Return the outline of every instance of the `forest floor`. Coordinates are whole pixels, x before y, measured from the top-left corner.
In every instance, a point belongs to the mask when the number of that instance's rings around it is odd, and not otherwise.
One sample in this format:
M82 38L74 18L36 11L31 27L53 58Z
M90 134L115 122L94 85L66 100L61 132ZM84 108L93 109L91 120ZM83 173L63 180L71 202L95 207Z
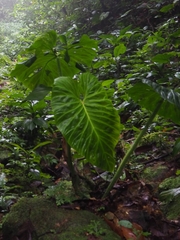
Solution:
M163 180L172 177L176 177L176 173L180 168L180 155L174 157L168 153L161 156L152 158L152 156L145 160L140 157L138 161L138 166L142 166L140 170L138 168L132 169L129 165L126 169L126 178L117 182L107 198L102 200L101 197L108 185L108 182L105 183L104 179L102 179L102 175L93 176L93 179L96 184L95 190L90 193L90 199L79 199L67 204L63 204L59 207L66 209L70 209L87 210L96 214L104 218L108 225L118 234L124 239L145 240L180 240L180 215L170 220L170 218L166 216L172 214L167 212L173 202L173 197L169 202L164 209L159 197L159 187ZM136 154L144 154L149 147L144 146L137 149ZM121 226L120 228L119 221L126 220L131 224L131 227ZM100 238L90 236L92 237L87 239L96 240ZM0 214L0 221L2 220L3 214ZM136 231L141 233L138 238ZM16 240L26 240L20 238ZM1 234L0 239L3 239Z
M108 198L104 200L99 200L99 193L103 191L102 187L99 191L98 189L92 194L93 198L86 201L78 201L68 207L73 208L85 209L97 213L98 209L98 215L105 216L105 219L112 229L126 240L131 239L174 240L180 240L180 213L173 218L173 212L176 208L179 213L179 203L175 204L176 207L172 207L174 199L172 198L169 203L164 208L162 202L159 198L159 187L163 180L171 177L176 178L176 173L180 166L180 156L172 157L168 156L157 159L159 160L152 159L146 162L142 174L136 170L130 172L127 169L126 176L126 180L118 181L111 192ZM137 237L137 235L133 236L132 229L126 228L126 232L120 229L118 222L121 220L127 220L134 224L135 222L135 229L143 232L144 237ZM105 191L107 186L103 186Z

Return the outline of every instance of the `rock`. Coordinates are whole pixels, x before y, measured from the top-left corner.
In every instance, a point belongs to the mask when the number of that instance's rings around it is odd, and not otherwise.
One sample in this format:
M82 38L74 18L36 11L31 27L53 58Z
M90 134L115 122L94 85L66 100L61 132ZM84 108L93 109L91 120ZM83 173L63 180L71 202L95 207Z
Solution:
M7 163L7 161L12 155L12 153L8 150L1 148L0 151L1 149L0 156L0 163L4 163L3 164Z
M62 209L57 207L56 204L44 198L21 198L17 203L13 205L9 213L4 217L2 227L3 235L3 239L8 240L16 240L14 239L25 240L30 239L34 240L38 239L39 240L87 240L91 239L104 240L111 240L109 239L117 240L122 239L118 235L111 230L104 220L92 213L84 210L68 210Z
M160 193L159 197L162 202L161 207L167 219L171 220L175 220L179 218L180 216L180 176L173 176L175 177L170 177L165 179L159 186L159 193Z
M169 203L163 208L165 214L168 220L175 220L180 218L180 194L179 194L175 196L174 196L173 200Z
M176 188L180 187L180 176L174 176L176 177L171 177L167 178L162 182L161 183L159 186L159 191L161 192L165 190Z
M155 166L149 167L148 167L143 171L142 178L146 180L144 181L153 182L161 181L162 178L163 180L166 173L167 173L168 169L166 166L162 166L157 164Z

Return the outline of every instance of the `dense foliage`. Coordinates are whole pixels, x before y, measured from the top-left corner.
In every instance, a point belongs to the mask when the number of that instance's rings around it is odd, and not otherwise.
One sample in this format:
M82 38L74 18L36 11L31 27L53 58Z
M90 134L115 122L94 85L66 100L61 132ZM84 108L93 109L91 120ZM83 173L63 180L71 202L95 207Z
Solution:
M180 77L179 60L180 55L179 48L180 39L179 20L179 1L150 1L146 3L139 1L85 1L57 1L28 1L18 0L1 3L3 11L0 17L2 24L0 29L1 33L0 56L1 75L0 85L2 89L0 104L2 114L0 123L1 129L0 133L2 145L1 149L5 150L5 156L2 157L1 166L3 174L6 174L9 184L5 191L11 191L11 180L18 184L25 180L25 185L20 187L26 191L33 191L31 185L34 180L42 181L45 189L50 183L50 166L55 165L59 160L59 152L64 156L70 170L75 189L77 185L74 165L71 155L76 159L83 159L83 164L90 162L94 167L112 171L121 163L108 189L107 193L122 173L133 152L140 142L146 130L150 133L179 127L180 111L179 81ZM132 148L128 144L122 148L122 152L128 152L124 159L113 151L118 141L125 141L118 136L129 133L135 138L140 133ZM17 194L22 191L15 187ZM83 171L83 165L79 164L79 168ZM176 153L180 150L175 145ZM62 139L67 145L63 146ZM53 148L52 153L48 148ZM155 117L155 123L151 123ZM150 117L150 121L146 121Z

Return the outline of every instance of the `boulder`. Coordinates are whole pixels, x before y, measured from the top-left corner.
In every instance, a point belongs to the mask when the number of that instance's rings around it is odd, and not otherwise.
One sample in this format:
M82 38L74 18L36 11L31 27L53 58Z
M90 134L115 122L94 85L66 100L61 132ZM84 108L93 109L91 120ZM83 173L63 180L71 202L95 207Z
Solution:
M82 210L68 210L57 207L55 203L45 198L36 198L22 198L15 204L11 208L10 212L4 217L2 227L3 235L3 239L8 240L16 240L14 239L23 240L31 239L34 240L69 240L91 240L95 239L100 240L111 240L109 239L118 240L122 238L112 231L102 218L88 211Z

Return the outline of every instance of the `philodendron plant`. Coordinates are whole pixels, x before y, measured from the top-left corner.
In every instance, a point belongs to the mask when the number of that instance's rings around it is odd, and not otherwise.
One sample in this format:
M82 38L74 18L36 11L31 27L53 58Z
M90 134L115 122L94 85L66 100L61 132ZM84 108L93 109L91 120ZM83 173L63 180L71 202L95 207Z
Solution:
M144 82L135 84L134 86L127 91L133 100L137 102L140 106L149 110L152 112L146 124L139 134L138 136L131 147L122 160L113 178L105 192L103 196L104 197L106 197L118 179L121 175L123 171L125 166L130 159L130 157L133 152L136 148L152 122L155 116L158 114L168 119L172 119L175 123L180 124L180 94L176 92L171 89L168 89L158 84L148 80L144 80L142 81Z
M73 185L77 193L79 193L79 184L77 175L74 169L71 157L70 146L75 149L89 161L90 163L108 171L113 171L115 164L114 149L119 139L119 135L121 128L120 120L117 112L108 96L106 91L96 77L88 72L88 68L97 54L97 42L84 35L77 42L69 43L65 36L58 36L54 31L50 31L39 38L27 49L26 54L29 53L32 57L17 65L12 72L12 76L16 78L33 91L25 98L30 101L44 99L49 92L52 92L52 107L58 129L60 130L65 140L67 161L71 174ZM173 90L169 90L150 81L144 80L144 83L138 83L127 91L134 101L151 111L152 113L146 125L137 138L134 143L121 162L103 197L106 197L122 173L125 165L130 159L130 157L156 115L158 114L171 119L176 123L180 123L180 95Z
M83 35L78 42L69 43L65 36L58 36L54 31L50 31L39 38L26 50L26 54L30 54L32 56L21 63L17 64L11 75L21 81L24 85L33 91L27 96L26 100L33 101L42 100L51 91L51 96L52 108L57 126L64 138L65 142L65 155L71 174L73 185L77 193L79 193L79 179L74 169L71 157L70 147L74 148L80 154L85 157L87 161L105 170L112 171L115 165L114 149L118 141L121 126L118 113L114 108L112 103L105 89L95 76L86 71L91 66L92 60L96 57L97 51L97 42L90 39L87 35Z

